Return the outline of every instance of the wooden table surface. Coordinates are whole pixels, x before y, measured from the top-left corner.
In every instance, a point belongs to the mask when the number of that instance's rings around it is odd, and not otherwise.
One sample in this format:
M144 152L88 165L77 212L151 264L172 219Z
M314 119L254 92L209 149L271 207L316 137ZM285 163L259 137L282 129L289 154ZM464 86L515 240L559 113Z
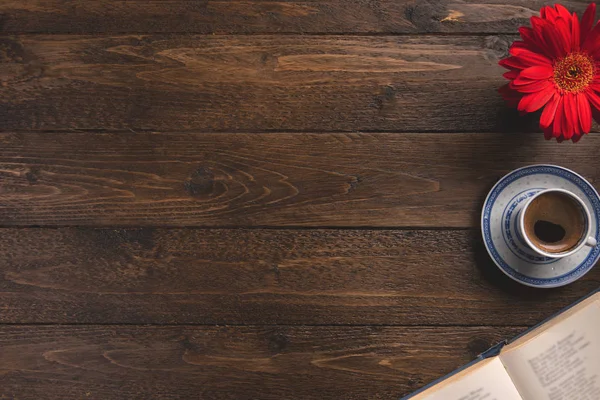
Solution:
M500 273L487 254L480 238L479 215L484 197L495 182L512 169L536 163L554 163L576 170L599 188L600 135L592 134L577 144L545 142L534 117L521 117L505 107L496 89L504 82L497 61L505 56L518 28L546 2L535 0L278 0L1 0L0 17L0 399L397 399L467 362L488 347L539 322L600 285L600 267L569 287L540 291L518 285ZM580 16L587 2L565 1Z

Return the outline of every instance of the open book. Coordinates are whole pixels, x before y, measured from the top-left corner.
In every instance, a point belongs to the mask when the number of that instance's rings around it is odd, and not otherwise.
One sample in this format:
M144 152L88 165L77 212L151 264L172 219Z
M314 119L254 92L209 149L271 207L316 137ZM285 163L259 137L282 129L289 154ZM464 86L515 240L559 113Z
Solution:
M521 335L509 343L503 343L482 354L476 361L419 391L402 399L423 400L600 400L600 291L597 291L554 317Z

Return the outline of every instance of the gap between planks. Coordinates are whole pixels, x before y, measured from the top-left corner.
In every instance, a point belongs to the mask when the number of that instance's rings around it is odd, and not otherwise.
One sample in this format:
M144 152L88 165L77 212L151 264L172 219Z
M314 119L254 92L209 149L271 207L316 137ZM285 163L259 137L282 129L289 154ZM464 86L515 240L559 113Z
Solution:
M472 324L441 324L437 325L429 324L418 324L414 325L406 324L288 324L225 324L167 323L164 324L160 323L48 323L44 322L36 323L0 323L0 326L10 326L53 327L63 326L72 327L104 327L111 326L116 327L121 326L132 327L130 326L145 327L249 327L258 327L262 328L275 327L281 328L292 327L296 328L303 327L379 327L402 328L433 328L435 329L442 328L521 328L525 330L530 328L530 326L521 324L513 325L502 324L498 325Z

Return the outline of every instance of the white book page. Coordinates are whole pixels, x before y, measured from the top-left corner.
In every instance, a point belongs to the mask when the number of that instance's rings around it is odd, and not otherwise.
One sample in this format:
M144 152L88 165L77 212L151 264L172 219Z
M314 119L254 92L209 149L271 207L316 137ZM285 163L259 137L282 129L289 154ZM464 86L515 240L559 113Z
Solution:
M524 400L600 400L600 301L594 301L563 320L554 324L529 340L499 356Z
M522 400L499 358L495 357L492 359L486 360L476 364L468 369L431 388L411 399L418 400Z

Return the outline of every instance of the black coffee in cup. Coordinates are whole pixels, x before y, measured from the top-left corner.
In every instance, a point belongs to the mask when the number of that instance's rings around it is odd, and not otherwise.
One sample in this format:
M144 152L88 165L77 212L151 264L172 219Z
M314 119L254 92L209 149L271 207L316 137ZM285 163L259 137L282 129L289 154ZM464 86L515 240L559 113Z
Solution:
M569 251L579 245L586 234L586 220L584 212L576 200L567 194L557 191L551 191L534 198L525 211L524 220L525 233L534 246L548 253L561 253Z

